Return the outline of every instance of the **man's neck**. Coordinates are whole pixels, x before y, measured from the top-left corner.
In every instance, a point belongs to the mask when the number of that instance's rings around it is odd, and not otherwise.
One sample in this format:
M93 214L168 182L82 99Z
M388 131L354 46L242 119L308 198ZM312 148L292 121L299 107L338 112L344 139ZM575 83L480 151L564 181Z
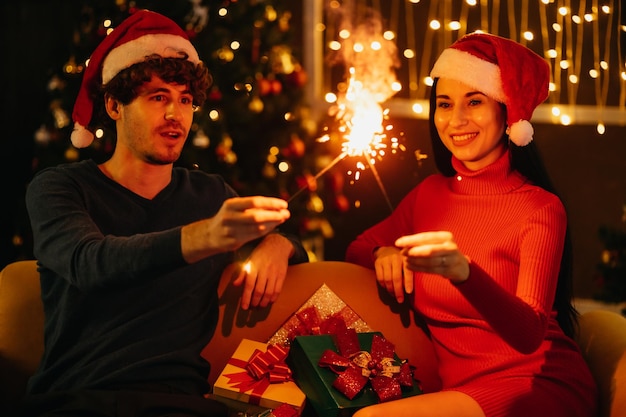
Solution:
M130 160L122 160L114 155L112 158L99 166L100 170L108 177L136 194L151 200L171 182L173 164L161 165L151 164L144 161L140 161L136 159Z

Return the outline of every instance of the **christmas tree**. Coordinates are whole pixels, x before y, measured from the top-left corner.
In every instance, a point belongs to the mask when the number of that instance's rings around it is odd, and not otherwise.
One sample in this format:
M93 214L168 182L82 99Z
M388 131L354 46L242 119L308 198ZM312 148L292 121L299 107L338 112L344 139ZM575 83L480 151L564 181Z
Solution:
M599 237L604 246L601 257L601 262L597 265L598 273L596 279L598 290L594 297L605 302L622 302L626 301L626 228L621 228L604 226L599 229ZM626 226L626 205L623 205L623 211L622 222Z
M328 219L333 210L346 210L345 205L332 204L341 196L341 184L333 183L325 194L313 175L326 160L324 146L316 142L316 123L311 118L304 97L307 75L300 62L292 19L291 2L276 0L173 0L169 1L85 0L78 11L75 33L69 41L72 50L64 67L53 70L48 87L50 94L50 113L35 134L36 152L34 164L35 170L60 163L92 158L99 162L107 159L114 147L114 138L109 132L85 149L74 149L68 140L72 128L71 111L89 55L110 30L139 8L157 11L171 18L185 29L214 78L207 102L196 112L192 128L178 165L220 174L242 195L264 194L289 199L292 217L284 230L298 235L312 246L310 255L320 258L324 238L332 237L332 226Z

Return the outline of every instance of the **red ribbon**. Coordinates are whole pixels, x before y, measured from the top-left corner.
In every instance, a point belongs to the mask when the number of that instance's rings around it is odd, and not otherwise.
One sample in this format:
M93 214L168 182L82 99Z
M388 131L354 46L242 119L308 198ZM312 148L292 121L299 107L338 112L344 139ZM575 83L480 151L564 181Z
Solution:
M255 350L247 361L235 358L231 358L227 363L234 366L245 369L247 371L228 374L223 375L229 379L229 385L243 393L252 390L249 402L255 405L259 405L262 396L270 384L291 381L291 371L284 361L288 354L289 348L277 345L270 345L265 352L255 348Z
M370 382L370 383L380 402L402 398L402 386L411 387L413 383L411 370L408 361L396 366L394 345L377 334L373 335L371 353L360 349L358 338L355 330L345 327L334 333L335 343L339 353L329 349L323 353L318 365L322 367L327 367L338 375L333 383L334 387L351 400Z
M291 342L297 336L310 335L335 334L340 329L351 323L355 322L358 318L354 312L346 306L341 310L329 316L325 319L322 319L316 306L309 306L296 313L292 319L285 326L288 333L288 338Z

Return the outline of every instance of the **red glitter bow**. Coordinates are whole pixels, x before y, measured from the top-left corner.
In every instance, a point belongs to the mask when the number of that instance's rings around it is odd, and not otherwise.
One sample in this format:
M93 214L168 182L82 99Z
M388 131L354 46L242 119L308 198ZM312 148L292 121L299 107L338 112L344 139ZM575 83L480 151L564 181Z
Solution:
M246 392L252 390L250 397L250 403L258 405L262 395L271 383L279 383L291 380L291 370L285 363L285 358L287 357L289 348L277 345L270 345L265 353L256 348L248 361L232 358L227 362L237 367L245 369L246 371L223 375L229 379L229 384L240 392Z
M354 329L345 328L335 334L335 343L340 353L329 349L324 352L318 364L322 367L327 367L339 375L333 383L334 387L351 400L370 382L370 383L380 402L388 401L401 398L402 394L402 386L411 387L413 383L411 370L408 362L396 365L394 345L379 335L373 335L371 353L361 350L357 335Z
M315 306L309 306L296 313L293 321L287 325L288 331L288 338L291 342L296 336L309 335L334 334L338 328L340 329L357 320L358 318L354 312L347 307L334 314L329 316L325 319L322 319L318 310Z

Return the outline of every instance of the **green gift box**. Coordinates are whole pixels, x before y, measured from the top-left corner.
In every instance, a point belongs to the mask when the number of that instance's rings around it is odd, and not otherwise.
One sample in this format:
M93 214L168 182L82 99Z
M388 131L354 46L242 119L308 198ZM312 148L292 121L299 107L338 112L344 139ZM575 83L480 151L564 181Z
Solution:
M328 368L317 365L324 352L328 349L338 352L332 335L315 335L311 336L298 336L293 340L287 360L295 381L302 391L306 394L307 400L314 408L318 417L345 417L350 416L362 407L379 403L378 397L369 383L351 400L332 385L339 375ZM382 333L372 332L370 333L358 333L357 336L362 350L371 351L372 339L375 334L382 337ZM413 381L412 387L402 387L402 397L414 396L422 393L417 383ZM400 360L396 355L395 359L399 364Z

